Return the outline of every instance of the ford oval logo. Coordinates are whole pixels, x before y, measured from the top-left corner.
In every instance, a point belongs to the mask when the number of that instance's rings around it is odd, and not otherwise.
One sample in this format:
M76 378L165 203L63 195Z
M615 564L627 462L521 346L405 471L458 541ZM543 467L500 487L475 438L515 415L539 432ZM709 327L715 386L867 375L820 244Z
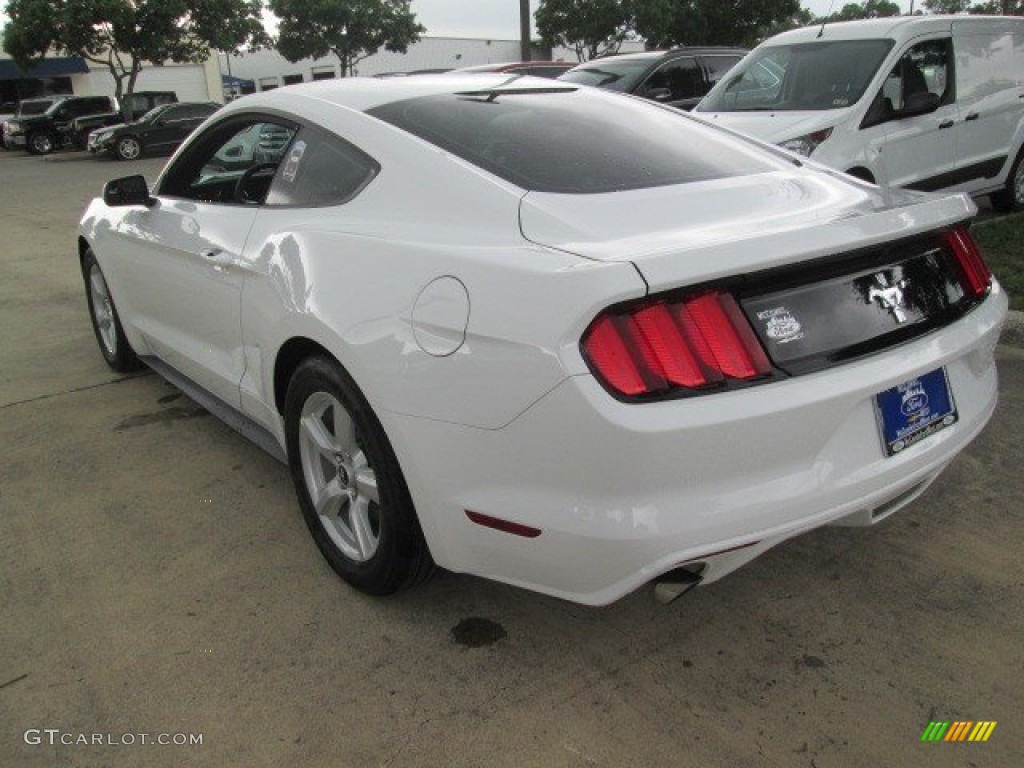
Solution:
M901 405L901 410L904 415L908 416L926 407L928 403L928 397L923 391L912 395L904 400Z

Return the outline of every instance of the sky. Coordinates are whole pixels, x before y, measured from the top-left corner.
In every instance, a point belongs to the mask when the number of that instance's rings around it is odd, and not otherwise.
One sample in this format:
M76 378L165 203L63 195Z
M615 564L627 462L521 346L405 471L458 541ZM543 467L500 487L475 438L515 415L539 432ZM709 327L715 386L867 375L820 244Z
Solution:
M436 36L460 36L489 37L497 39L517 39L519 32L519 0L413 0L412 7L422 24L428 28L428 34ZM831 4L837 10L850 0L802 0L801 4L815 15L827 15ZM908 12L910 5L910 0L895 0L903 12ZM536 10L538 0L532 0L531 7ZM919 0L916 7L922 6Z
M428 30L428 36L451 36L482 37L496 39L517 39L519 34L519 0L413 0L412 6L420 21ZM831 4L837 11L847 0L803 0L802 5L816 15L827 15ZM909 10L910 0L895 0L905 13ZM1 11L6 8L6 0L0 0L0 25L7 20ZM538 0L531 0L532 9L536 10Z

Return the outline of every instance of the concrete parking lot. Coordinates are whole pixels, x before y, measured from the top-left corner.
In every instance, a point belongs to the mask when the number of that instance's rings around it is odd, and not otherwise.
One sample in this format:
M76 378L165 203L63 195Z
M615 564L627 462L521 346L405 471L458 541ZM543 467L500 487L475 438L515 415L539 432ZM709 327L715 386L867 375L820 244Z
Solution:
M420 589L392 599L370 599L347 588L320 559L301 519L286 470L152 374L123 378L106 369L90 328L74 247L76 221L106 179L139 171L154 179L163 159L118 164L74 153L39 158L0 152L0 767L224 766L780 766L967 766L1002 768L1020 765L1024 749L1024 604L1021 513L1024 503L1024 348L1000 346L1001 404L992 425L922 498L887 522L870 529L827 529L790 541L728 579L661 607L646 588L605 609L589 609L467 576L442 574ZM997 721L986 743L921 743L922 731L933 720Z

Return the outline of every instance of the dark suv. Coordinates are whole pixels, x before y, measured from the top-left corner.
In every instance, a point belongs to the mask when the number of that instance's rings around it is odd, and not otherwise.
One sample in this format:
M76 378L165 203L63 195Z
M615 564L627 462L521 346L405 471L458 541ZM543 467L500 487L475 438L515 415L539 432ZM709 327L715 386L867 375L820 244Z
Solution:
M59 101L65 100L68 96L50 96L24 99L19 102L14 113L0 123L0 131L2 131L2 145L4 149L14 149L15 147L11 139L9 123L27 117L42 114Z
M692 109L724 74L746 55L747 50L739 48L713 47L681 47L666 51L655 51L609 56L586 62L561 75L558 79L628 93L686 110Z
M218 103L181 102L157 107L144 114L137 122L100 128L90 132L87 141L87 149L93 153L109 153L124 161L138 158L146 151L169 151L179 146L193 130L220 107Z
M71 129L73 119L86 115L110 112L116 108L114 100L110 97L72 97L57 102L43 113L35 116L18 118L8 121L8 139L12 147L23 147L33 154L46 154L74 143L74 136Z

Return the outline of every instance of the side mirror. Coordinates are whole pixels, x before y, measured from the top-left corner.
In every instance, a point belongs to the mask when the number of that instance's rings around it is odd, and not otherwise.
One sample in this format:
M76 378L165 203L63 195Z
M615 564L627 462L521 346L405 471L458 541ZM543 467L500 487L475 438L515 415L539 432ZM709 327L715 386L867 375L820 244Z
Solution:
M899 114L899 118L906 118L918 116L931 113L937 110L941 103L941 96L928 92L911 94L907 99Z
M109 181L104 187L103 198L105 204L111 207L142 205L149 207L155 205L156 199L150 196L147 183L142 175L135 175Z

